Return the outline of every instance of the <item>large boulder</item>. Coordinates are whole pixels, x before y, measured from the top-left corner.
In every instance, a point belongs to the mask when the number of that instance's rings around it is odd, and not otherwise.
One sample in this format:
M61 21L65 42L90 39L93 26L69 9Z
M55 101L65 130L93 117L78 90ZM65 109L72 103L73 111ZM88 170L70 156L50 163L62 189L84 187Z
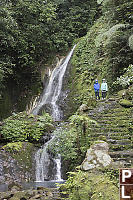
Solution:
M93 169L106 167L112 164L112 160L109 154L108 153L109 147L108 143L104 142L106 141L99 141L101 140L98 141L90 147L91 148L87 150L86 157L81 166L81 169L85 171L91 170Z
M16 142L12 143L8 143L8 144L1 147L0 156L0 184L6 183L4 184L10 185L10 187L14 186L14 182L16 184L21 183L27 181L34 181L35 179L35 160L34 155L37 150L37 148L34 144L26 142Z

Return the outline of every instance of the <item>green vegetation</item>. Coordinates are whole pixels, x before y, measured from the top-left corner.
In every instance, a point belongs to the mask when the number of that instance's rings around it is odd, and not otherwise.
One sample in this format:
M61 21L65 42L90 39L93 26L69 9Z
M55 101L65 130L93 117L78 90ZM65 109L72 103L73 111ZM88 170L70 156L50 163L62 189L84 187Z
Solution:
M101 83L102 78L106 78L109 86L109 94L119 89L118 87L112 85L114 81L118 78L120 85L124 85L128 86L132 84L132 51L131 47L132 23L132 17L130 11L133 5L132 1L123 0L117 1L108 1L99 1L101 8L102 12L102 16L97 20L84 37L80 39L76 48L72 61L72 63L75 68L75 72L73 76L73 87L75 103L77 101L78 104L85 103L87 104L90 98L94 96L93 85L95 79L98 78L99 82Z
M132 84L133 84L133 66L131 63L131 66L130 64L128 68L125 68L125 72L124 75L119 76L121 77L117 77L117 80L113 83L115 87L121 86L122 88L126 88Z
M9 144L3 146L2 149L3 149L7 152L5 153L9 153L12 157L13 158L18 162L20 166L23 166L23 170L26 171L31 172L33 161L33 154L35 151L34 144L27 142L15 142L11 143L7 143Z
M123 100L119 100L121 101L119 102L121 106L122 105L124 107L130 108L128 107L133 107L133 103L130 101L125 99L121 99Z
M3 146L2 149L4 149L8 152L13 152L13 153L21 151L22 147L23 147L23 143L21 142L12 142L14 143L9 143Z
M74 101L74 103L70 102L70 106L79 105L82 103L90 104L88 102L92 102L94 93L93 90L93 83L95 78L99 78L100 83L103 77L107 79L109 86L109 93L119 88L112 84L118 78L120 85L127 85L132 84L131 76L128 78L122 76L127 68L132 65L132 9L133 5L132 0L120 0L116 2L115 0L109 1L108 0L98 1L94 0L88 1L69 0L40 1L34 0L33 1L27 0L19 1L21 0L11 1L2 1L0 10L1 14L0 22L1 26L0 31L1 42L0 47L1 47L0 76L1 99L2 105L0 109L3 114L3 108L7 111L5 117L8 115L8 110L13 110L13 104L18 111L23 111L25 108L25 102L29 102L32 96L39 93L41 89L40 78L40 68L45 68L47 65L52 63L53 59L56 55L63 55L67 52L74 42L78 43L72 62L74 68L71 79L72 81L69 85L70 92L69 97L70 101ZM10 105L6 107L3 99L7 98ZM1 113L1 118L4 116ZM10 87L12 81L12 87ZM5 92L7 93L5 98Z
M0 96L3 100L5 91L9 93L11 97L14 101L8 109L11 110L13 105L17 103L16 109L19 111L23 111L25 108L25 103L24 106L19 104L17 96L21 97L21 103L26 101L30 101L31 96L38 94L41 88L40 79L40 70L42 66L44 69L47 64L52 64L53 59L56 55L65 54L69 50L75 38L81 37L86 34L89 28L94 22L94 21L98 16L98 8L96 0L92 0L89 2L85 1L81 3L79 0L70 1L56 0L52 1L52 0L43 1L33 0L31 3L31 0L17 0L13 1L13 0L8 1L4 0L0 2L0 15L1 13L0 22L0 37L1 41L0 46L0 92ZM11 84L12 86L11 90L14 92L7 91Z
M101 200L105 199L114 200L118 200L119 198L119 191L118 187L114 184L113 180L110 179L109 175L100 173L95 171L91 173L85 172L83 172L79 170L78 172L74 172L70 173L70 175L67 181L61 188L63 190L63 194L68 194L69 192L69 199L72 200L78 200L82 199L86 200L90 199L95 200Z
M28 115L24 112L16 114L15 114L4 120L4 124L2 127L1 133L5 140L14 142L17 141L38 141L45 132L51 132L49 131L53 130L52 119L49 115L49 114L46 113L42 116L38 116Z
M86 151L89 148L90 144L90 137L89 139L90 131L89 129L92 124L98 125L97 124L97 123L86 116L82 115L74 115L69 118L69 124L68 124L61 129L57 130L55 134L56 136L51 146L49 147L52 152L61 154L64 161L70 161L70 163L68 167L68 170L72 170L83 161Z

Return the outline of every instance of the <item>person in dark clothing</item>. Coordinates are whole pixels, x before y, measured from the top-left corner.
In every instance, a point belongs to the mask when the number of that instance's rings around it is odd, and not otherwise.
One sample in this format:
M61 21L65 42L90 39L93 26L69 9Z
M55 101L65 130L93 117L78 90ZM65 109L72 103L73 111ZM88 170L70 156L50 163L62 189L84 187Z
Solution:
M97 99L95 100L100 99L99 93L100 85L98 82L98 80L96 78L94 85L94 89L96 98Z

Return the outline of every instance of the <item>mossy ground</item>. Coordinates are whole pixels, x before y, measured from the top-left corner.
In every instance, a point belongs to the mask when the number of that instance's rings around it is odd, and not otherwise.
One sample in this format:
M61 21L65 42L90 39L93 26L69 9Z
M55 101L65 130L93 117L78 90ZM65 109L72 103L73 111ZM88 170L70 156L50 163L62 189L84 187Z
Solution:
M126 99L122 99L121 101L120 99L120 103L119 101L120 105L122 105L124 107L128 107L126 108L131 107L133 107L133 103L130 101Z

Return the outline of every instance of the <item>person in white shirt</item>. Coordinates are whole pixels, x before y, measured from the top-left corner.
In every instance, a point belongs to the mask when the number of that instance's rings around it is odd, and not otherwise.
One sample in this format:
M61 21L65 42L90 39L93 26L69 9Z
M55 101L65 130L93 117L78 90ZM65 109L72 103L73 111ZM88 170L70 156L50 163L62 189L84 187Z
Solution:
M105 80L105 79L102 80L101 89L102 95L102 99L105 99L107 94L108 88L108 86Z

